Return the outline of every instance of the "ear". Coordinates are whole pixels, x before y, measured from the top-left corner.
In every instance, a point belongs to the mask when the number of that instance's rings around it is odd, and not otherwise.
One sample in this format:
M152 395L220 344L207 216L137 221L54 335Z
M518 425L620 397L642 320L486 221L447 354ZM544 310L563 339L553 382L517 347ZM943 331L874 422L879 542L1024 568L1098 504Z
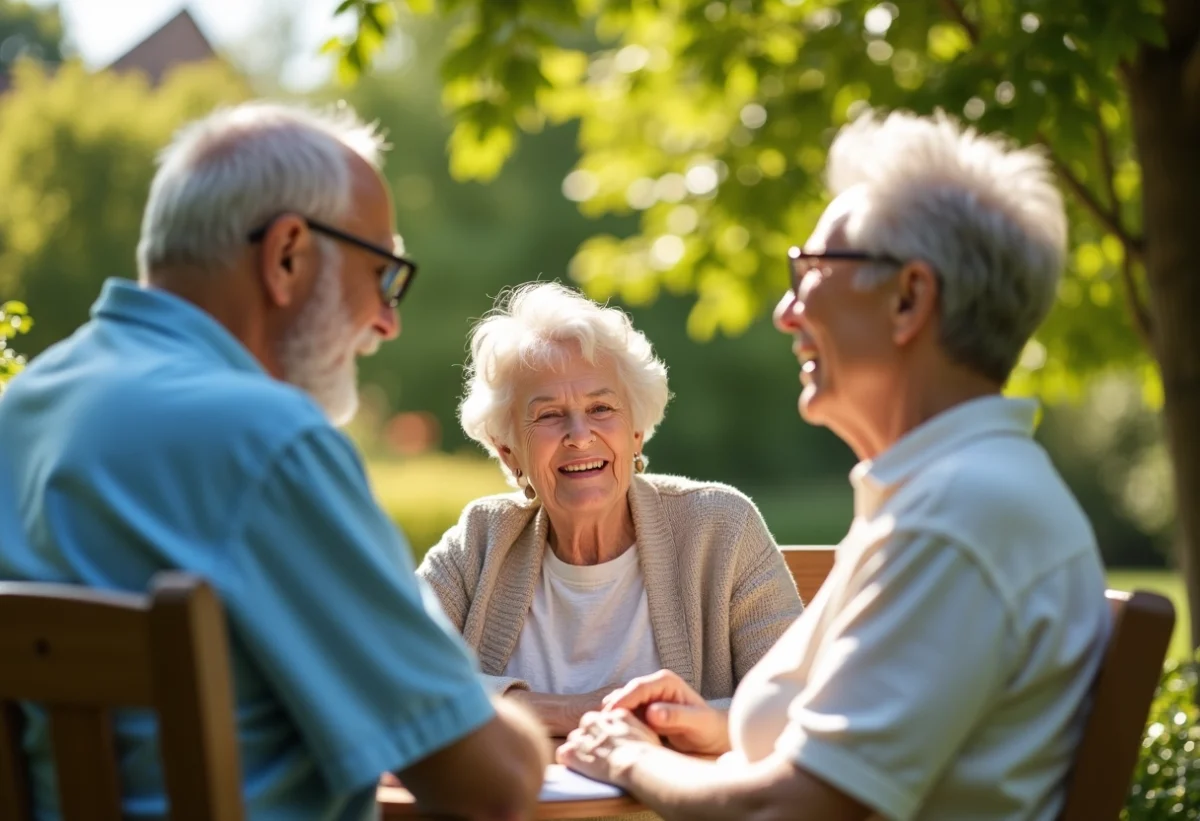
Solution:
M500 458L510 472L515 473L520 469L520 465L512 449L505 445L494 442L494 445Z
M279 308L285 308L296 302L307 289L312 274L309 270L316 258L311 252L315 249L315 240L305 221L296 214L284 214L274 220L269 226L261 241L261 256L259 260L259 272L269 301Z
M929 264L920 260L907 263L896 277L891 310L893 325L893 341L900 346L907 345L925 329L934 323L938 308L940 293L940 282Z
M633 434L635 441L640 442L642 441L643 433L640 431L638 431Z

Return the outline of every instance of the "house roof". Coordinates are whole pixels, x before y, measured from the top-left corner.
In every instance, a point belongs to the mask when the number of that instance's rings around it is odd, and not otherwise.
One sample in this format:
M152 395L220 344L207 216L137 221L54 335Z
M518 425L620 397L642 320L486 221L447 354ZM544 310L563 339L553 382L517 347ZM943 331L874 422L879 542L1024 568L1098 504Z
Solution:
M168 71L181 64L213 59L216 53L209 41L187 9L183 9L142 41L112 63L108 68L115 71L140 71L146 74L156 86Z

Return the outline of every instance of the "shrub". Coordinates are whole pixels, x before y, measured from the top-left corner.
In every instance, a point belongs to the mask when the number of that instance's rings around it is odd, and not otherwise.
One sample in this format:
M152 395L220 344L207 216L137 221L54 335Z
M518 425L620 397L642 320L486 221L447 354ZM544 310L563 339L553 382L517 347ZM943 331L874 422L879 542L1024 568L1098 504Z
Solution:
M2 394L7 381L22 370L26 360L8 345L8 340L17 335L25 333L32 327L33 321L28 315L26 306L22 303L13 301L0 304L0 394Z
M1200 692L1200 654L1190 662L1170 662L1166 667L1150 711L1147 727L1128 800L1121 816L1122 821L1156 821L1168 819L1183 821L1200 819L1200 709L1196 706Z
M457 522L464 507L471 501L480 497L511 490L505 482L498 467L492 462L477 455L448 455L439 453L401 460L372 460L368 462L368 473L377 498L381 506L404 532L411 544L415 560L419 562L427 550L440 539L445 530Z

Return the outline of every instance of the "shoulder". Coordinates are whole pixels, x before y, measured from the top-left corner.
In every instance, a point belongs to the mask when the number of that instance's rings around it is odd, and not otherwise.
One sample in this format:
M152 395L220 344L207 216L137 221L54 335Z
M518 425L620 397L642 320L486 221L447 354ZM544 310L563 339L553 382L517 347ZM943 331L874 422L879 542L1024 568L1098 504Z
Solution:
M929 466L913 484L913 490L930 513L952 517L956 512L971 511L971 515L1004 521L1014 516L1023 521L1047 517L1054 519L1068 518L1080 512L1073 495L1041 446L1031 439L1020 437L997 437L969 445L939 459Z
M696 480L684 477L662 474L642 474L634 480L643 483L656 493L664 507L670 512L688 512L700 517L711 515L735 518L737 522L743 521L746 516L758 515L757 507L747 495L733 486L719 482Z
M1030 438L998 437L969 445L934 462L893 499L898 524L902 529L940 534L950 540L995 578L1000 589L1022 589L1065 564L1080 558L1091 562L1098 554L1094 532L1084 512L1042 448Z

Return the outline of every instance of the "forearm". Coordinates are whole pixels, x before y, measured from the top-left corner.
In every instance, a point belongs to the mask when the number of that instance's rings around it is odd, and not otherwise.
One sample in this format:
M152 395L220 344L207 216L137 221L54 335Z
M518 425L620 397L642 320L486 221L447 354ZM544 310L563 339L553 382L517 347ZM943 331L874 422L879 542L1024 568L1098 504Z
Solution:
M721 763L689 757L665 748L646 744L640 745L615 766L615 782L667 820L722 821L729 819L816 821L855 821L866 818L866 809L781 757L773 756L758 763L740 765L726 761Z
M596 692L578 695L562 695L532 692L525 690L513 689L506 692L506 698L530 710L545 726L551 737L564 737L578 726L583 714L589 711L601 709L602 692Z
M400 780L413 795L422 811L436 817L471 819L531 817L543 779L550 751L544 731L527 711L506 700L496 699L496 717L477 731L421 761L399 774ZM462 790L463 773L471 773L472 790Z

